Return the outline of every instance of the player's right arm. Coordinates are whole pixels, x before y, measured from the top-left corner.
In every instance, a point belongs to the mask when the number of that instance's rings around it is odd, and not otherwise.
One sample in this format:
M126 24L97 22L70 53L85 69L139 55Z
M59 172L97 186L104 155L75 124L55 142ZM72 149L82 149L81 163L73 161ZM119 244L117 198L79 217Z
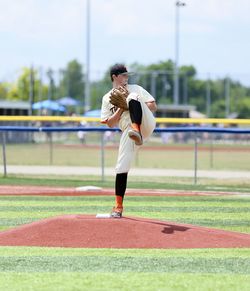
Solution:
M119 121L124 110L120 108L119 108L106 120L106 124L111 128L114 127L118 125Z
M122 113L123 113L123 109L117 108L114 107L109 101L110 92L104 96L102 101L101 116L101 123L105 124L109 127L111 128L117 126L121 117Z

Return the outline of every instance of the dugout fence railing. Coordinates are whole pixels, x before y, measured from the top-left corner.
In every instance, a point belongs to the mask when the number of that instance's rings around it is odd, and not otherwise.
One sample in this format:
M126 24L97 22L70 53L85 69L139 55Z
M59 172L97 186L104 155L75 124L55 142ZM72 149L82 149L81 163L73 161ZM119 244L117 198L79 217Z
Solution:
M36 126L0 126L0 130L2 138L2 147L3 167L4 177L8 176L7 175L7 169L6 146L6 132L43 132L47 133L58 132L76 132L80 131L91 132L98 132L103 133L107 131L119 132L118 128L99 127L93 126L87 127L77 126L73 127L55 126L50 127ZM201 133L224 134L250 134L250 128L235 128L237 127L220 128L212 126L176 126L172 127L156 127L154 133L161 133L166 132L170 133L177 132L189 132L193 133L194 144L193 175L193 179L195 185L197 183L198 161L198 134ZM103 182L105 178L105 166L104 162L105 148L104 136L102 133L101 144L100 148L101 150L101 176ZM51 150L52 148L52 138L50 138L50 144ZM50 152L52 153L52 149ZM52 137L52 135L49 136Z

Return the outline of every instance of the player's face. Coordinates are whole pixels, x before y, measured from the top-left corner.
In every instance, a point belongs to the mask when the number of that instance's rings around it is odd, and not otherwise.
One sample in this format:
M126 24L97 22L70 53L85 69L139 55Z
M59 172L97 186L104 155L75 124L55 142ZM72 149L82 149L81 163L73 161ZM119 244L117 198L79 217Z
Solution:
M116 75L114 79L116 87L122 86L126 86L128 84L128 80L129 78L128 74L119 74L117 77Z

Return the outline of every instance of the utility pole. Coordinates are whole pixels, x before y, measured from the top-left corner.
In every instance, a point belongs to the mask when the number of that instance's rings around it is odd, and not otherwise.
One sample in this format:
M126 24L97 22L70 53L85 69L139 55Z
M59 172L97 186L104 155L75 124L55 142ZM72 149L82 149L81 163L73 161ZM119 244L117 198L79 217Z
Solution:
M32 107L34 100L34 73L33 64L30 68L29 89L29 115L31 116L33 113Z
M150 92L152 96L156 96L156 81L157 75L158 75L156 71L152 71L151 74L151 88Z
M90 64L90 0L86 0L86 61L85 80L85 100L84 105L85 112L89 110L90 108L90 82L89 78Z
M225 118L229 118L230 112L230 78L228 77L226 77L225 82Z
M178 66L179 58L179 7L183 7L186 5L185 3L180 1L176 1L176 7L175 26L175 56L174 75L174 104L177 105L179 104L179 70Z
M210 79L210 75L209 73L207 78L206 85L206 114L207 118L210 118L211 116L211 94Z

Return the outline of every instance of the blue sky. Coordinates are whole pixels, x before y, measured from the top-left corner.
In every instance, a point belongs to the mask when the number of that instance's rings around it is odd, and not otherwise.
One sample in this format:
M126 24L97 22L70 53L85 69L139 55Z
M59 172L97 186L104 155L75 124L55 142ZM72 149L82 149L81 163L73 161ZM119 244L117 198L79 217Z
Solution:
M84 65L86 61L86 0L0 0L0 35L1 43L0 66L0 80L10 80L17 77L22 67L32 65L45 70L49 67L55 70L65 67L70 60L76 59ZM90 62L91 78L100 78L112 63L123 62L128 65L135 62L145 65L175 58L175 0L90 0ZM250 19L249 15L250 7L250 0L185 0L186 6L179 9L180 15L180 32L179 65L194 65L198 72L198 77L205 78L209 75L213 78L229 75L233 79L238 80L245 84L250 85Z

